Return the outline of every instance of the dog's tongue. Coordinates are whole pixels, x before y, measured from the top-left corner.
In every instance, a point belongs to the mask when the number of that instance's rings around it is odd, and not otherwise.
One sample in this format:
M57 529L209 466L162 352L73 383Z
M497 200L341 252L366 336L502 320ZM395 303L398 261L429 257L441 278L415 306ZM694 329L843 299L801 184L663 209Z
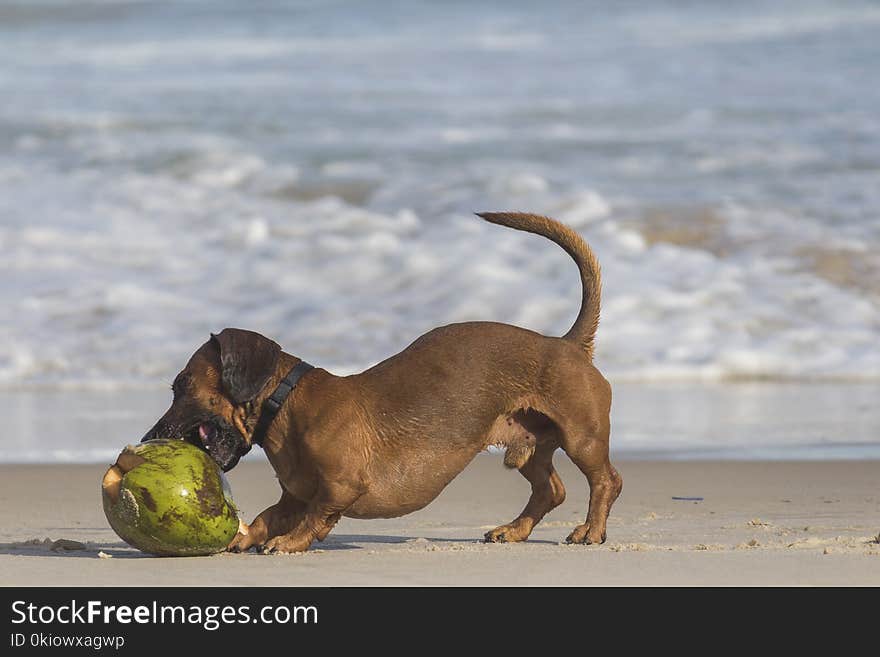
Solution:
M207 445L208 441L213 437L214 429L212 426L205 424L201 424L199 427L199 436L202 442Z

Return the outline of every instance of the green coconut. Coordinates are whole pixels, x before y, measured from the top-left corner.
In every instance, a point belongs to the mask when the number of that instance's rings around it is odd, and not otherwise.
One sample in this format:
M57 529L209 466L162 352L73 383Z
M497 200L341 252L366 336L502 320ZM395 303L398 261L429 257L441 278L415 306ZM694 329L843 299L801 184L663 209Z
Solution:
M227 482L219 467L207 453L182 440L154 440L142 444L126 447L105 475L102 484L103 507L109 523L118 536L130 545L146 553L164 556L191 556L212 554L223 551L239 530L239 521Z

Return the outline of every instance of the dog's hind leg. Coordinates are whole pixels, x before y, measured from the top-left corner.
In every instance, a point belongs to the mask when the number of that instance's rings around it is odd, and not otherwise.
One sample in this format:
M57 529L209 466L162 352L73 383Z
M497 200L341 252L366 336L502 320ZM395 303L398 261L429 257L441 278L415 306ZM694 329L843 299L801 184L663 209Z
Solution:
M531 495L526 506L517 518L508 524L500 526L485 534L485 542L516 542L526 540L537 523L551 510L562 503L565 498L565 490L562 482L552 465L553 454L558 445L556 441L539 442L533 456L518 470L529 481L532 487Z
M602 436L588 436L576 432L565 436L562 445L565 452L586 476L590 487L589 507L586 522L576 527L567 538L565 542L587 544L604 543L606 539L606 523L611 507L621 492L623 483L622 478L610 462L609 456L607 432Z

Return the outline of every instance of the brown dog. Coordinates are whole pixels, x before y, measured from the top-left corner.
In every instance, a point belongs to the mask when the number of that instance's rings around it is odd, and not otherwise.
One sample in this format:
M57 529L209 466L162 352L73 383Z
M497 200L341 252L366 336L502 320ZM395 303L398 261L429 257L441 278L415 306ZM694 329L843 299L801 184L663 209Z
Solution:
M505 465L517 468L532 485L532 493L521 515L484 535L488 542L524 541L541 518L565 499L564 487L551 462L555 450L561 447L586 476L591 490L586 522L576 527L567 540L573 543L599 543L605 541L607 516L622 487L622 479L609 460L611 386L592 364L593 342L599 319L601 272L592 251L576 232L549 218L519 213L493 213L478 215L490 222L542 235L564 248L580 268L583 291L582 306L574 325L563 338L547 337L519 327L489 322L470 322L440 327L425 334L400 353L359 374L339 378L320 368L306 372L269 422L262 444L283 488L280 500L258 515L246 532L237 535L228 548L236 552L256 546L267 552L304 552L315 539L324 540L340 517L370 518L399 516L427 506L478 453L492 445L506 447ZM144 439L181 436L205 448L226 471L251 447L265 403L285 378L301 360L282 351L274 341L249 331L227 328L199 348L175 380L173 405Z

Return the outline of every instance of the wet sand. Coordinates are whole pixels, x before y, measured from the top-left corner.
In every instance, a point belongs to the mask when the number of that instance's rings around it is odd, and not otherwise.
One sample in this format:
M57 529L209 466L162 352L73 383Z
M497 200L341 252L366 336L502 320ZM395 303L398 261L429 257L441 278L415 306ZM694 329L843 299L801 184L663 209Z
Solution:
M528 484L516 472L506 471L497 455L481 455L428 508L401 518L382 520L342 520L328 539L303 555L224 554L197 558L152 558L126 546L110 531L101 508L99 482L106 465L0 465L0 581L4 585L289 585L294 586L405 585L880 585L880 461L784 462L616 461L626 485L609 521L608 541L602 546L567 546L561 541L584 516L587 497L586 481L561 453L555 461L568 490L567 500L538 526L527 544L484 545L482 533L515 517L528 497ZM234 495L247 520L277 499L278 485L267 462L245 462L230 474ZM87 549L53 553L49 544L59 538L82 542Z

